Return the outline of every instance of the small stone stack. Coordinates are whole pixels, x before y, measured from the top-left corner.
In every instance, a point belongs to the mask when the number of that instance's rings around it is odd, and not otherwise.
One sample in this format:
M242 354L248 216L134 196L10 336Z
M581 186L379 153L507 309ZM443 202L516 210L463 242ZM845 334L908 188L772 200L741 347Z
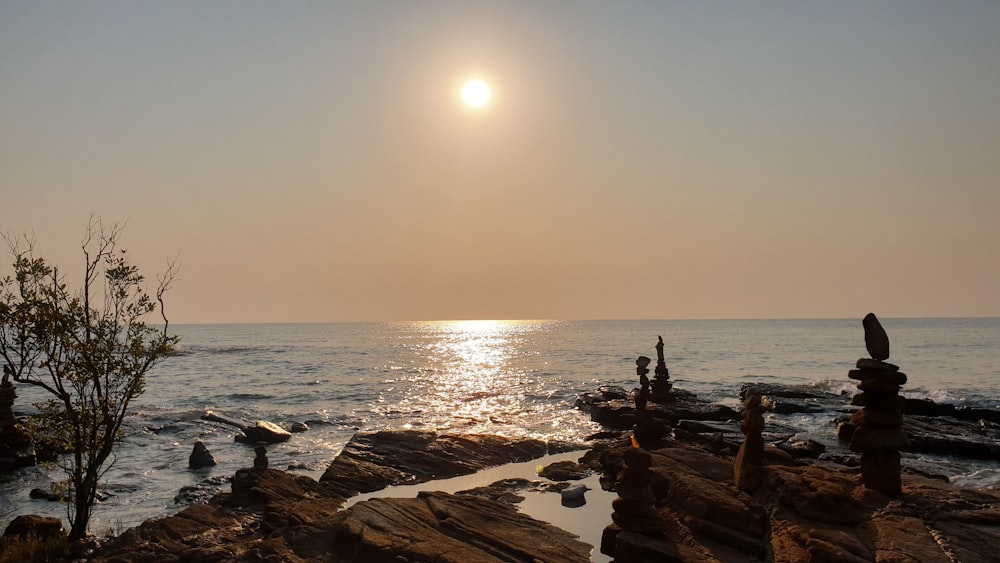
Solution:
M259 446L254 449L256 456L253 461L255 471L265 471L268 467L268 459L266 454L267 452L266 448L262 446Z
M658 343L656 344L657 356L657 364L654 373L654 378L652 384L652 400L659 403L665 403L671 401L670 391L673 385L669 380L669 371L665 364L664 353L664 344L662 336L658 336Z
M675 553L675 546L665 537L666 523L655 508L655 498L649 486L653 473L651 469L652 461L650 453L637 446L637 442L633 441L634 446L624 452L623 459L625 466L614 488L619 497L613 501L612 524L605 529L602 539L601 552L614 558L615 563L652 560L664 561L673 560L663 558L664 554Z
M850 449L861 454L861 472L865 487L896 498L902 491L901 477L900 452L909 449L910 443L902 427L905 399L899 395L900 386L906 383L907 377L898 367L885 361L889 358L889 340L883 328L874 314L870 313L863 319L866 347L871 357L859 359L856 370L851 370L848 375L852 379L860 381L859 388L862 392L854 397L852 404L864 407L852 416L852 422L856 428L850 443Z
M650 381L647 374L649 373L648 365L652 360L645 356L639 356L636 361L636 370L639 377L640 385L640 389L635 398L637 413L643 413L650 397Z
M746 492L753 492L763 483L763 462L764 442L762 436L764 428L764 421L763 414L766 409L761 404L761 396L756 393L749 393L746 399L741 426L741 430L745 436L744 442L740 447L734 463L734 481L737 487Z

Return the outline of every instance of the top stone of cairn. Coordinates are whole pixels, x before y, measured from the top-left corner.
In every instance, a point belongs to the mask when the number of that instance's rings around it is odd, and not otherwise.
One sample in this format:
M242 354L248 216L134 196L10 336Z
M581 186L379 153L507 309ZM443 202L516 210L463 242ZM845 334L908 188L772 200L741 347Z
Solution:
M869 313L864 318L862 322L865 332L865 341L867 350L873 359L881 361L886 361L889 357L889 340L887 335L874 313Z

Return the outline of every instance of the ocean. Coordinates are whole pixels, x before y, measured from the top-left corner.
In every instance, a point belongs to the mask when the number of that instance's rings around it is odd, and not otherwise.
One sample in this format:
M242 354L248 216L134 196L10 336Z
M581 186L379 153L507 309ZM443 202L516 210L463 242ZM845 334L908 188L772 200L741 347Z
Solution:
M95 511L91 533L117 532L153 517L167 516L185 507L174 500L180 489L200 483L228 490L223 478L252 463L253 448L233 441L235 429L199 419L206 410L251 422L260 419L286 426L304 421L310 429L268 449L269 465L317 478L354 433L395 427L538 437L551 440L578 441L601 429L574 406L577 397L602 385L637 386L634 361L639 354L654 357L658 334L665 340L665 358L675 387L738 408L741 383L777 383L844 395L843 408L800 415L768 415L767 421L826 444L832 453L849 453L836 443L833 419L846 411L855 383L846 377L858 358L867 356L860 318L825 320L490 321L295 324L187 325L172 327L181 340L178 351L149 373L145 394L135 401L117 459L100 488L109 495ZM891 341L891 360L910 376L903 395L960 405L1000 409L1000 318L881 319ZM36 467L0 474L0 530L17 514L33 513L65 518L65 505L29 498L29 491L61 478L57 468ZM904 454L904 463L943 474L966 486L983 487L1000 485L1000 461L972 461ZM188 470L188 457L196 440L202 440L220 463L211 469ZM14 412L26 414L43 394L20 383Z

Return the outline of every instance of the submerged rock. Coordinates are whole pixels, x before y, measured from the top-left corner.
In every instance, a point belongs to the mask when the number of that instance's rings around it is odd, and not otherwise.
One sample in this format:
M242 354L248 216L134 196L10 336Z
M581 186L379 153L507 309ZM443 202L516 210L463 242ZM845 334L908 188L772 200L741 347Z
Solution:
M543 477L553 481L567 481L584 479L590 475L590 470L586 467L574 461L567 460L552 463L544 467L538 474Z
M197 440L194 445L193 450L189 457L189 469L199 469L216 465L217 463L215 459L203 442Z

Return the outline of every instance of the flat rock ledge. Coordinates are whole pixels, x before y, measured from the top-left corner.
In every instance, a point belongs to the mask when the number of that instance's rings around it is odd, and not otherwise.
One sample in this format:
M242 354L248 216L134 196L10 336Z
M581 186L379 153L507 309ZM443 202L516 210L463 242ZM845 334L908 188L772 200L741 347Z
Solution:
M343 561L387 562L430 561L445 563L490 562L558 562L577 563L590 560L592 546L582 542L568 532L521 514L512 506L476 496L458 496L440 492L420 492L416 498L370 499L332 517L332 522L337 531L333 540L335 553L348 556Z

